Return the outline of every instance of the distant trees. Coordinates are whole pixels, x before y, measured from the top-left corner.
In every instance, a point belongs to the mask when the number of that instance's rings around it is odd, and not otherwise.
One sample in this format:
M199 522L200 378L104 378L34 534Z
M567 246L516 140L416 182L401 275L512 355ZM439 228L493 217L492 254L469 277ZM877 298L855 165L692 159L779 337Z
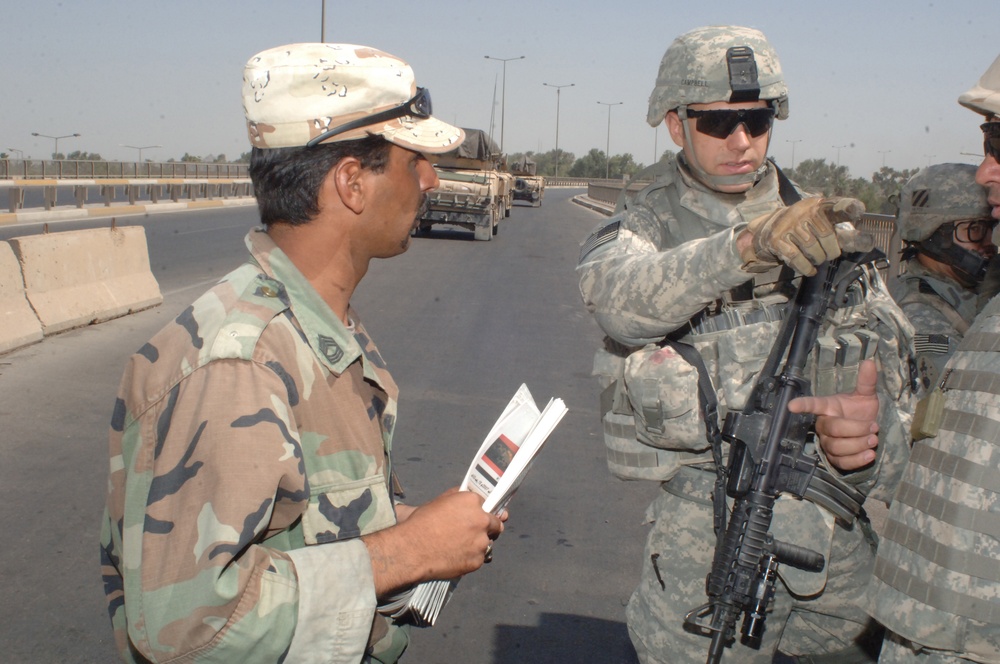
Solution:
M556 171L556 160L558 156L559 169L558 169L560 176L566 176L570 168L576 159L575 154L561 150L552 150L542 153L537 153L529 151L523 153L519 152L509 154L507 160L508 165L514 163L526 157L536 163L536 175L554 176ZM247 156L249 159L249 152Z
M605 152L593 147L586 155L576 160L567 172L567 176L581 178L605 178L607 162Z
M61 159L83 161L105 161L100 154L77 150L68 154L65 157L60 154L52 158L56 159Z
M899 171L888 167L883 167L873 175L871 180L851 177L847 167L828 164L825 159L809 159L803 161L794 168L783 169L789 177L807 191L828 196L846 196L856 198L862 201L869 212L888 214L894 214L898 203L899 192L905 182L917 172L918 168Z

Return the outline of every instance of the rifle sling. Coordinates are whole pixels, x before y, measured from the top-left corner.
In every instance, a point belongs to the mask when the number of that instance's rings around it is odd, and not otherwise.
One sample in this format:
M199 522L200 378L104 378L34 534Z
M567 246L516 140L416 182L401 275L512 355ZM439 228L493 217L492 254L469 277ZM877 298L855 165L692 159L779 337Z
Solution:
M702 417L706 427L706 439L710 443L717 474L716 483L713 492L713 528L717 537L721 538L725 532L726 512L725 488L726 482L726 472L722 452L722 439L718 413L718 399L707 368L701 355L692 345L668 338L664 340L663 345L671 347L677 353L689 364L696 368L698 375L698 396Z

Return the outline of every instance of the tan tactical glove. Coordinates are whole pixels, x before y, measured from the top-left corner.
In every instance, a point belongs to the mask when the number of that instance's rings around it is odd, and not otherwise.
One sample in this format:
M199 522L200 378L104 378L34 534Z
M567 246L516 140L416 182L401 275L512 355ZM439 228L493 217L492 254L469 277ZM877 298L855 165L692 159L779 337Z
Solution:
M829 198L814 197L801 200L790 206L767 214L750 221L746 229L752 236L752 240L741 252L744 270L751 272L767 271L779 263L785 263L801 274L810 276L816 273L816 266L839 256L842 248L847 251L871 250L873 244L872 239L849 226L837 227L837 223L858 221L865 208L857 199L839 197Z

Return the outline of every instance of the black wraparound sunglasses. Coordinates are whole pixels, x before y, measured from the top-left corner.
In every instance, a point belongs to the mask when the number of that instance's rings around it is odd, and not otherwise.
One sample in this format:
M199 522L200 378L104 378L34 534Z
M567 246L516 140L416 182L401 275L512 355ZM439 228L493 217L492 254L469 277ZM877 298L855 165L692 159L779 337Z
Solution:
M380 112L364 116L329 129L307 142L306 147L313 147L335 136L352 130L403 117L410 116L421 118L431 118L432 106L430 92L425 88L418 87L415 96L396 107Z
M988 122L981 125L984 136L984 156L992 156L998 162L1000 162L1000 122Z
M736 110L725 109L713 110L698 110L688 109L686 113L688 117L696 120L696 128L699 132L715 138L724 139L733 133L740 124L744 125L750 136L756 138L768 132L771 128L775 114L773 108L752 108Z

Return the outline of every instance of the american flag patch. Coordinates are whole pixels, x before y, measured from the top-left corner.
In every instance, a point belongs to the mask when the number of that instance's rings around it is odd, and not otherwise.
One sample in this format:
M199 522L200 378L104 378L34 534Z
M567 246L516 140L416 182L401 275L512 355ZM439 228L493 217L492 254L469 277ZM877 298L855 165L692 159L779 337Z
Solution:
M594 231L586 240L582 248L580 256L581 263L587 255L600 246L614 240L617 237L621 223L620 219L614 221Z
M914 334L914 348L916 353L943 354L948 353L950 346L950 336L941 334Z

